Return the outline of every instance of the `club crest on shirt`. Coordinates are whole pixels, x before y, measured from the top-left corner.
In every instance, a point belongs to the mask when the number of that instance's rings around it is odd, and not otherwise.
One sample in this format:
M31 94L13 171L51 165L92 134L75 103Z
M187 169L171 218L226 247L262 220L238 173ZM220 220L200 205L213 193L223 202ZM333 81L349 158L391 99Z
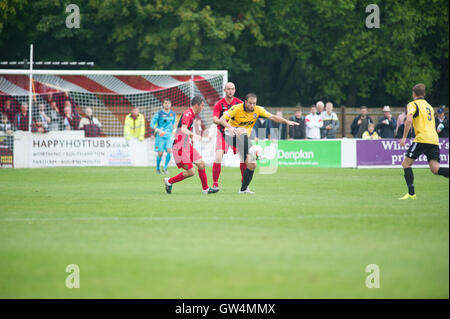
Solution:
M255 118L256 120L257 115L255 112L253 115L254 120Z

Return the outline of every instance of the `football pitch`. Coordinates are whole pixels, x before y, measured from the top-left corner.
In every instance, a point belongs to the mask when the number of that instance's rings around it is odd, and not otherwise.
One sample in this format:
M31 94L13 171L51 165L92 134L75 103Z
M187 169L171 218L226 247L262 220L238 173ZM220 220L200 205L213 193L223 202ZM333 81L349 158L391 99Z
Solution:
M163 185L164 175L156 175L153 168L89 168L17 169L0 169L0 298L449 298L449 180L432 174L426 169L414 169L417 200L401 201L396 199L407 192L401 169L351 169L281 168L273 175L255 174L250 188L257 194L237 194L241 174L238 168L222 168L220 193L208 195L201 194L198 176L174 185L172 195L166 194ZM80 289L66 288L66 266L73 263L79 266ZM366 288L366 267L369 263L378 265L380 288ZM169 174L174 175L178 170L170 167ZM211 167L206 172L211 183Z

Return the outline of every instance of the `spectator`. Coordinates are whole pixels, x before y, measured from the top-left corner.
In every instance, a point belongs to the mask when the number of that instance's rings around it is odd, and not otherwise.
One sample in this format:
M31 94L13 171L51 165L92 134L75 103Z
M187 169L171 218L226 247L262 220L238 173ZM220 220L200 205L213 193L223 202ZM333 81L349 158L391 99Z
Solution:
M448 117L445 116L445 106L440 106L438 110L437 111L437 115L435 120L436 130L440 138L448 138L449 136L449 121Z
M295 114L289 119L292 121L299 123L299 125L293 126L289 126L289 139L305 139L306 135L306 124L304 116L302 116L302 112L301 109L300 109L295 112Z
M47 133L49 125L51 123L51 119L46 113L44 104L39 104L39 114L36 118L36 120L42 123L42 126Z
M405 124L407 109L406 105L405 107L405 111L401 114L398 116L397 127L395 131L395 137L401 139L403 138L403 136ZM413 126L411 125L410 131L408 133L407 138L410 138L415 137ZM399 121L401 121L400 125L399 122Z
M49 125L48 128L49 131L57 131L62 129L63 124L63 120L58 107L56 101L51 101L50 104L49 118L51 120Z
M15 128L13 124L9 121L8 116L6 113L3 113L0 124L0 132L2 132L6 134L7 135L12 135L12 134L15 130Z
M283 123L273 122L271 120L272 129L270 134L272 139L281 140L286 140L287 138L287 125ZM278 116L283 117L283 113L281 111L277 111L276 114Z
M322 101L318 101L316 104L317 111L317 115L319 115L319 116L323 113L324 109L324 103Z
M37 117L33 117L32 122L32 124L31 131L36 133L46 133L47 131L44 126L44 124L39 116Z
M141 141L145 140L144 139L146 126L145 128L145 119L144 115L139 112L139 108L134 107L131 112L126 116L124 126L124 136L127 141L131 139L132 137L137 138Z
M64 107L64 122L63 122L65 130L77 130L79 127L80 120L79 115L73 112L72 109L72 105L71 107L70 101L66 101L70 103L67 104L67 102Z
M395 136L394 132L396 127L396 122L394 118L392 117L389 106L384 106L383 109L384 116L380 118L376 127L376 129L378 133L381 138L394 138Z
M406 118L407 113L406 106L405 107L404 113L403 111L399 116L398 115L397 122L395 131L395 135L398 136L398 130L400 125L404 124L404 122Z
M368 111L366 106L361 106L360 111L360 115L356 116L353 121L351 125L351 133L354 138L361 138L363 133L367 130L369 122L370 123L374 123L371 117L367 115Z
M271 129L273 129L272 125L272 121L269 120L265 118L258 117L252 131L255 135L255 141L257 141L260 139L268 139L272 137L270 137Z
M397 131L396 138L402 139L404 131L405 123L404 123L399 126ZM415 134L413 126L411 125L410 131L408 133L407 138L414 138L415 136Z
M311 113L307 115L305 120L306 122L306 138L309 139L320 139L320 130L323 126L323 122L321 116L317 114L317 109L315 105L311 105Z
M82 118L79 125L79 129L83 129L85 132L85 137L96 137L100 136L101 132L101 124L97 118L93 116L93 113L92 108L88 107L85 111L86 117Z
M17 112L16 106L15 108L12 104L12 103L11 99L7 98L2 107L1 112L2 113L8 117L8 121L11 123L14 123Z
M329 139L333 139L336 138L336 133L340 123L337 115L333 110L333 105L331 102L327 102L326 105L326 111L321 113L321 117L323 122L323 126L321 130L321 138Z
M363 133L362 138L366 140L369 139L375 140L380 138L375 130L375 126L374 123L369 123L368 126L368 130Z
M20 130L24 131L28 131L29 127L28 120L29 122L28 116L29 118L28 105L29 104L25 103L21 105L21 112L17 114L15 120L14 124L17 129Z

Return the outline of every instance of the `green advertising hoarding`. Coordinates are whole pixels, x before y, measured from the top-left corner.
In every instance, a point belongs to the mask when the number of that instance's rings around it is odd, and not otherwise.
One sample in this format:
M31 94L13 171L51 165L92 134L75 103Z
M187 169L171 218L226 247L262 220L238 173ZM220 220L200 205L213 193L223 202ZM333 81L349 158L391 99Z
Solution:
M263 148L265 159L260 160L258 164L262 167L269 167L278 166L282 167L291 166L320 167L341 167L341 140L280 140L278 141L259 141L257 144Z

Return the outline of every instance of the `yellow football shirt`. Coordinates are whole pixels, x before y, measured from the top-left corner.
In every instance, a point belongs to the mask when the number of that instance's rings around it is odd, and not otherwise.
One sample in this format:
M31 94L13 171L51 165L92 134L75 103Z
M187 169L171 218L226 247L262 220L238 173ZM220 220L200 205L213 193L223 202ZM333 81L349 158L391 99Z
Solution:
M232 127L244 127L247 131L248 136L250 136L252 129L256 122L259 117L268 118L273 115L264 109L264 107L258 106L256 105L253 112L246 112L244 109L244 103L234 105L224 113L224 117Z
M435 128L435 123L434 110L428 103L425 99L417 99L407 104L407 114L413 114L413 125L416 137L413 142L439 145L439 140L438 135Z

